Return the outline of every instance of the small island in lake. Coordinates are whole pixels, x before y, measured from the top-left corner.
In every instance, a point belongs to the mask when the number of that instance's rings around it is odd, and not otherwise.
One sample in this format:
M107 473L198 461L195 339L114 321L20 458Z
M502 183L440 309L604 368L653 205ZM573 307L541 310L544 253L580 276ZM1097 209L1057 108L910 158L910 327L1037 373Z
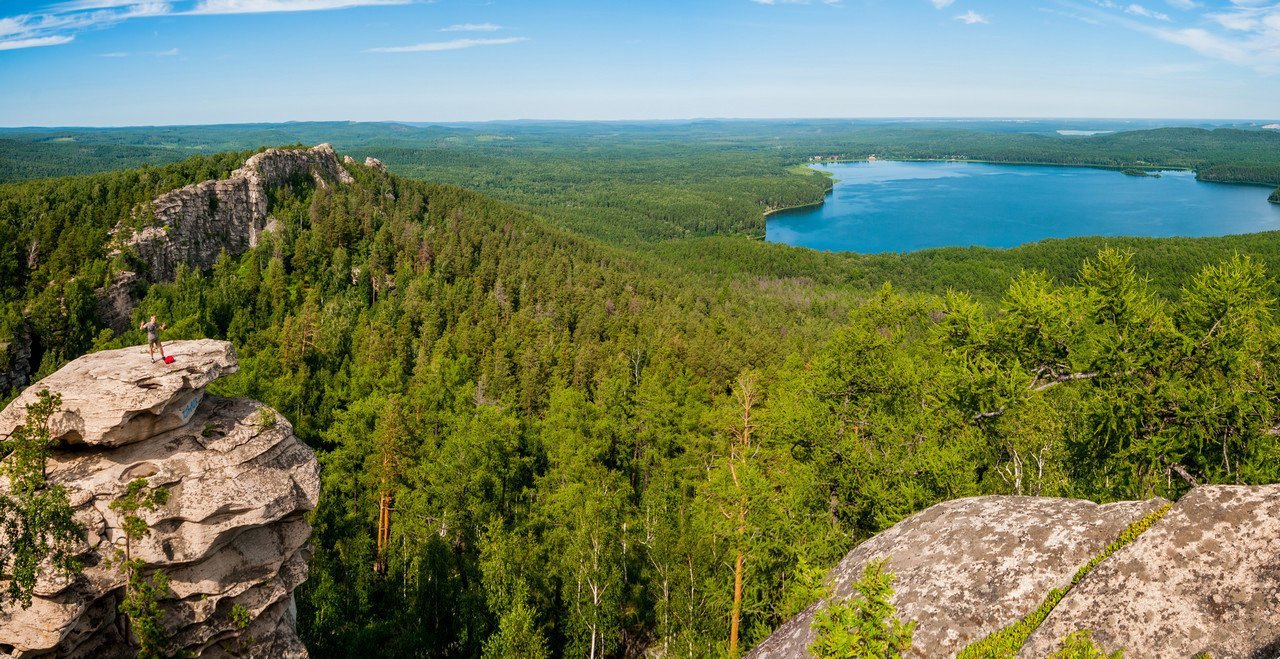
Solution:
M1140 177L1147 177L1160 178L1160 173L1137 168L1126 168L1121 170L1121 173L1129 176Z

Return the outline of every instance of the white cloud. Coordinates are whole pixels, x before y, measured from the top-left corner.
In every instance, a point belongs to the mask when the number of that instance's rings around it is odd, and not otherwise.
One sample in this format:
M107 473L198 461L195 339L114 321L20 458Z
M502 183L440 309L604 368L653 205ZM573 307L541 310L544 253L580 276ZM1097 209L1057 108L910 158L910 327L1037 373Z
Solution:
M442 32L489 32L501 30L502 26L491 23L465 23L452 25L441 29Z
M463 49L484 46L502 45L528 41L527 37L509 37L505 38L483 39L457 39L448 41L424 43L406 46L372 48L366 52L391 53L424 52L436 52Z
M937 9L941 10L946 8L953 4L955 0L930 0L933 6Z
M1066 0L1060 0L1064 5L1107 21L1189 49L1205 57L1251 68L1263 74L1280 74L1280 3L1275 0L1230 0L1211 8L1195 0L1165 0L1172 6L1188 11L1198 9L1202 10L1176 20L1183 25L1160 26L1126 17L1134 16L1174 23L1173 17L1138 4L1118 5L1110 0L1089 0L1098 9L1082 6Z
M989 20L983 15L971 10L970 9L967 13L955 16L955 19L969 25L989 23Z
M0 17L0 51L65 44L74 41L76 35L89 30L104 29L125 21L137 18L183 14L225 14L318 11L367 6L404 5L417 0L63 0L37 12ZM187 7L187 11L175 11L175 3ZM488 24L484 24L473 28L487 29ZM103 56L117 56L114 52ZM171 54L167 51L156 56Z
M57 36L36 37L32 38L0 41L0 51L59 45L71 42L75 36L65 35L59 35Z
M1125 13L1144 17L1162 21L1169 21L1172 19L1166 14L1152 10L1138 4L1131 4L1124 8Z
M260 13L315 11L341 9L366 6L406 5L412 0L200 0L187 14L235 14Z

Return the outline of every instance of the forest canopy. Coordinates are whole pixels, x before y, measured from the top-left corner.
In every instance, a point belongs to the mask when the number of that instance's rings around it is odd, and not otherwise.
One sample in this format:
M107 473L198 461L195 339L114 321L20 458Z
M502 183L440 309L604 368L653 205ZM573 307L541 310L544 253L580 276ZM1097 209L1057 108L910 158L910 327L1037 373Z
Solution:
M492 656L640 656L647 648L685 657L745 651L820 596L822 574L856 543L932 503L982 493L1070 496L1102 501L1182 494L1196 483L1260 483L1280 480L1277 395L1280 336L1275 299L1276 236L1202 240L1056 240L1013 250L939 250L904 256L827 255L716 233L751 233L732 222L696 227L696 207L721 208L710 193L737 196L655 150L636 177L606 175L614 191L571 189L562 199L603 200L619 190L635 190L639 206L671 185L689 194L631 224L636 207L620 204L616 215L557 208L556 177L534 187L539 160L511 164L514 180L487 186L514 198L504 201L448 184L422 182L352 165L353 185L284 187L272 193L271 212L281 228L247 252L142 288L133 321L155 313L170 326L165 338L221 338L236 344L241 371L213 386L220 394L256 397L283 413L324 465L310 577L299 591L299 626L309 647L319 655ZM138 205L161 191L228 173L247 156L243 151L136 170L0 185L0 342L31 335L39 378L86 351L142 343L138 329L115 335L98 315L95 292L130 261L106 254L107 234ZM780 191L820 190L826 182L783 173L761 184L751 169L788 159L747 154L739 161L741 190L760 190L741 207L754 213L791 199ZM485 168L405 153L423 158L422 176L448 169L465 178ZM387 542L377 542L382 501L392 502ZM687 237L652 244L652 227ZM667 169L678 174L658 185L644 179ZM580 222L598 222L586 236L570 229Z

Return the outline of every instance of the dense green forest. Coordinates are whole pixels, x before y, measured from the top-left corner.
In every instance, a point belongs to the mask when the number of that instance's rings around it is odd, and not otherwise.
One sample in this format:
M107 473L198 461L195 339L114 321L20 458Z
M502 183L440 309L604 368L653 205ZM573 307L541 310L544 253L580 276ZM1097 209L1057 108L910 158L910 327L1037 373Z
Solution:
M1280 131L1223 127L1215 128L1161 127L1082 137L1062 137L1053 129L1073 125L1051 122L882 122L835 120L787 121L601 122L503 122L441 126L343 122L103 129L0 129L0 182L48 175L85 173L188 157L192 154L258 148L267 144L332 142L341 151L381 158L394 172L412 178L460 185L543 213L547 221L608 242L633 246L655 241L712 235L764 236L763 210L818 203L831 185L817 172L787 168L815 157L923 159L965 159L1014 163L1044 163L1139 169L1171 168L1194 169L1203 180L1280 186ZM1090 122L1101 128L1129 128L1133 122Z
M734 656L816 599L824 571L858 541L937 501L984 493L1078 496L1103 501L1183 493L1195 482L1256 483L1280 480L1279 336L1274 275L1280 267L1280 234L1192 240L1088 239L1049 241L1012 250L956 249L874 256L825 254L752 240L762 210L822 194L825 178L784 169L820 141L781 147L652 143L593 149L560 136L544 158L532 146L507 158L500 149L402 146L368 150L416 180L351 166L356 184L319 189L304 183L273 192L270 210L283 228L246 253L145 288L134 319L155 313L170 324L165 338L225 337L239 349L240 372L216 384L217 393L257 397L281 411L322 458L323 490L313 521L315 553L298 601L302 636L316 655L636 657L650 650L681 656ZM107 257L110 228L157 192L228 173L248 155L242 152L193 157L175 165L0 185L0 343L24 331L33 336L40 377L85 351L143 342L136 329L116 337L97 317L94 292L132 257ZM376 544L379 500L393 502L390 542ZM1116 153L1152 155L1120 139Z

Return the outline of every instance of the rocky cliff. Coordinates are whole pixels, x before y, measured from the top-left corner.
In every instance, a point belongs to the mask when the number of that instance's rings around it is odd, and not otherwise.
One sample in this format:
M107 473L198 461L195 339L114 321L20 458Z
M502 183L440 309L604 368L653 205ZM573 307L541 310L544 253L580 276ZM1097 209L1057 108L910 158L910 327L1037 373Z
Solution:
M1062 638L1077 630L1090 629L1096 642L1109 651L1124 648L1128 657L1192 657L1204 652L1216 658L1273 659L1280 654L1280 553L1273 549L1280 532L1280 485L1255 487L1200 487L1179 500L1152 528L1102 562L1068 593L1023 647L1020 657L1046 657L1058 649ZM1022 497L982 497L945 502L921 512L854 548L828 576L835 598L846 599L867 561L889 556L899 619L918 621L911 657L953 657L966 646L1028 615L1041 604L1051 589L1069 586L1078 568L1096 556L1130 524L1166 502L1158 500L1100 505L1074 500ZM751 652L748 657L806 657L814 614L826 603L821 601L784 625Z
M173 365L150 362L145 346L85 355L27 390L0 414L0 438L7 437L25 418L25 406L41 388L62 394L62 409L49 423L59 446L48 459L49 480L66 487L78 518L87 530L84 574L68 583L42 579L30 609L12 605L0 612L0 651L15 656L105 657L130 656L125 622L117 609L123 593L124 576L104 560L123 544L120 515L108 506L139 476L171 492L167 505L144 515L152 531L131 550L152 569L162 569L171 577L170 596L162 602L173 647L204 656L298 657L307 655L296 634L292 591L306 578L310 527L305 514L316 506L319 491L318 464L313 453L296 439L287 420L255 401L205 396L206 384L237 369L235 353L226 341L172 341L165 349L177 359Z
M123 225L117 228L117 236L123 248L132 248L148 267L147 277L153 281L172 280L180 263L201 269L211 267L223 249L234 256L255 245L263 233L269 230L268 207L268 191L298 181L310 181L320 187L354 181L329 144L322 144L309 149L268 149L251 157L227 179L204 181L158 196L151 205L153 219L143 228L125 237Z

